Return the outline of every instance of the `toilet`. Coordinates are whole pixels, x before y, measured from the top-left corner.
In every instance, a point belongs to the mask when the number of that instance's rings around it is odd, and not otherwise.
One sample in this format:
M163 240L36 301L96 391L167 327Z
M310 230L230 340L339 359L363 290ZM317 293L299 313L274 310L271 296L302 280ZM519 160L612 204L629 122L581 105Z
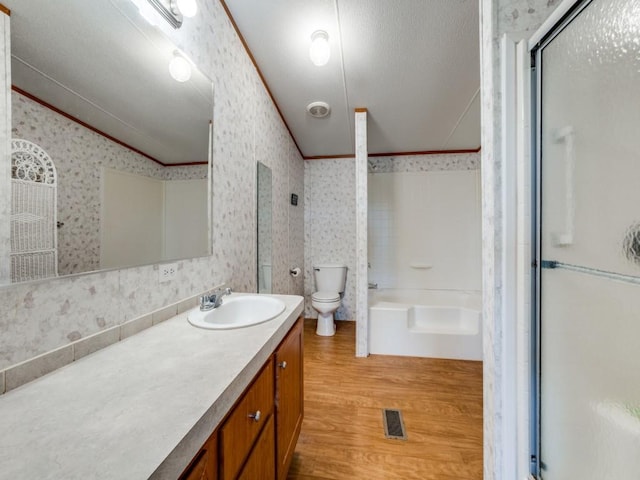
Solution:
M316 334L322 336L331 336L335 334L334 312L341 306L341 300L344 293L346 280L347 267L343 265L316 265L313 269L316 290L311 297L313 308L318 311L318 316Z

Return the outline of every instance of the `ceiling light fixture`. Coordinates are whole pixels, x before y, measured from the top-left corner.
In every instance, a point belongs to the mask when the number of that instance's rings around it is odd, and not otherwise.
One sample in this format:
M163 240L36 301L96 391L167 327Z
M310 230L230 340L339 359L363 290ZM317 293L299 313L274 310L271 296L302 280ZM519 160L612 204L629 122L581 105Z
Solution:
M306 108L307 112L314 118L323 118L329 115L330 111L330 107L328 103L319 101L315 102L311 102Z
M171 0L172 10L178 9L176 10L184 16L184 17L191 18L197 14L198 8L196 0Z
M191 18L196 15L198 8L196 0L132 0L139 10L141 14L147 21L153 25L157 25L156 17L161 17L169 23L172 27L176 29L180 28L183 22L183 17Z
M330 56L330 52L329 37L326 31L318 30L311 35L311 45L309 51L309 53L312 63L317 66L322 66L328 63Z
M192 71L190 62L178 52L176 50L172 59L169 64L169 71L172 77L177 81L182 83L188 81L191 77Z

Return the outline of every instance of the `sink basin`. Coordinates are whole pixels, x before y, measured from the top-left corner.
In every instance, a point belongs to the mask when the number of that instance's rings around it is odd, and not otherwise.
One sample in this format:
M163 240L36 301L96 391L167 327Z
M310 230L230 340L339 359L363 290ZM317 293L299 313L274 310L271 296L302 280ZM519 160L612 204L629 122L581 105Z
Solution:
M197 327L208 329L231 329L247 327L271 320L276 317L285 310L285 306L284 302L276 298L260 295L250 295L234 296L224 297L222 305L217 308L206 311L201 311L197 308L188 313L188 322Z

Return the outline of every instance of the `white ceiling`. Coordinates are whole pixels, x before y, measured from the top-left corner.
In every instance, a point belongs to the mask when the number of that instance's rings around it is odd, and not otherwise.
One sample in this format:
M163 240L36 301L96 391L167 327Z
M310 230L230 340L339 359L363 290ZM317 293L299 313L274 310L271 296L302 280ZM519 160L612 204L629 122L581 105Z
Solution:
M354 108L368 108L368 153L393 153L444 150L476 149L480 147L480 126L479 8L478 0L225 0L227 5L296 141L305 157L346 155L354 153ZM330 35L331 57L327 65L319 68L311 63L308 53L311 33L323 29ZM314 101L326 101L332 108L329 118L317 119L306 114L305 106Z

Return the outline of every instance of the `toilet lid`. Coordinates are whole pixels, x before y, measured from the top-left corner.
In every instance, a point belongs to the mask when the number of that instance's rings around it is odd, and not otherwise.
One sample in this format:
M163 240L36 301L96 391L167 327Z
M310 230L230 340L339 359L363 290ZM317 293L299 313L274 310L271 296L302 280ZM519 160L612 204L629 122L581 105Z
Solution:
M339 301L340 297L339 293L333 292L325 292L319 291L321 292L316 292L312 294L312 300L314 300L320 302L332 302Z

